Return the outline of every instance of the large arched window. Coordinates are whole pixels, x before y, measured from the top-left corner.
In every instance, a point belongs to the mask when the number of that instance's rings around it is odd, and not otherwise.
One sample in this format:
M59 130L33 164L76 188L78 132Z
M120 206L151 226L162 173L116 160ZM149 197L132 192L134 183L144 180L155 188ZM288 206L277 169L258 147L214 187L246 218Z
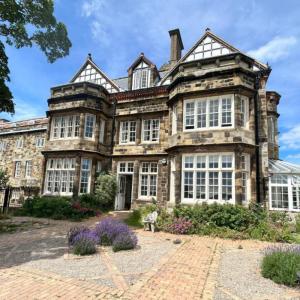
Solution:
M148 88L150 85L150 77L151 71L149 67L146 63L142 61L134 70L133 73L132 88L133 90L137 89Z

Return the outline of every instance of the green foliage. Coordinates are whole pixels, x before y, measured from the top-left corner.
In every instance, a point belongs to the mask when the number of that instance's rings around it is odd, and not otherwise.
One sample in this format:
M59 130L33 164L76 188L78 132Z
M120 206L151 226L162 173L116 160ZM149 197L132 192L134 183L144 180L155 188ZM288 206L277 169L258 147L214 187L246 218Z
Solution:
M117 185L116 176L111 174L101 174L97 177L96 181L95 194L95 198L99 206L99 207L108 209L112 208L114 203L117 190Z
M90 255L95 253L96 251L96 245L92 240L86 239L81 239L75 243L72 249L73 253L76 255Z
M248 228L253 224L257 224L257 217L254 212L244 207L236 205L228 204L221 205L216 203L212 204L202 203L204 204L192 206L180 206L174 209L174 213L175 217L182 217L187 218L192 221L195 227L198 227L202 225L210 224L214 225L218 227L226 227L233 230L242 231Z
M18 213L20 215L25 215L37 217L43 217L55 219L61 219L80 220L87 217L95 215L93 211L85 208L79 207L76 203L72 203L71 199L66 197L35 197L26 199L21 209Z
M298 253L286 252L281 251L268 254L263 258L262 267L262 273L263 277L268 278L279 284L284 284L290 286L295 286L297 283L297 273L300 269L300 254Z
M298 214L295 219L295 229L296 233L300 233L300 214Z
M0 169L0 189L3 189L7 187L7 184L9 180L9 175L8 177L7 172Z
M68 37L67 30L64 24L57 21L54 15L54 5L52 0L38 0L32 1L4 0L0 2L0 34L1 38L0 45L0 99L0 111L14 113L14 104L12 100L12 95L5 81L10 81L9 75L8 60L3 41L9 45L17 48L26 47L30 47L36 44L47 57L49 62L52 63L57 59L68 55L71 43Z
M143 227L142 220L142 215L140 210L136 209L137 210L133 210L132 214L131 212L128 218L123 221L129 226L140 228Z

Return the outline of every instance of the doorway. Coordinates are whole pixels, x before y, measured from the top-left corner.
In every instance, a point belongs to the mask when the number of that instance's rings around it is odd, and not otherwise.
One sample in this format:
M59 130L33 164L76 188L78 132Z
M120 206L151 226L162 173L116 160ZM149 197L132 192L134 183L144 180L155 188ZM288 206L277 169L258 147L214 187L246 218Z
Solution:
M129 210L131 209L132 191L132 175L124 174L120 174L118 177L118 192L116 204L116 210Z

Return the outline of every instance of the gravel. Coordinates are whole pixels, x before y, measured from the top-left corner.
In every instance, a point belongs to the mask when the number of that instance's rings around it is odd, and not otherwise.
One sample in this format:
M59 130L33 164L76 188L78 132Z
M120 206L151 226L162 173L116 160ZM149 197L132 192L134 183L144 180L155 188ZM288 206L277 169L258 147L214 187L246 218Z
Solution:
M218 280L214 296L214 300L245 299L270 299L274 300L289 299L300 299L300 289L291 289L281 285L279 285L268 279L262 277L260 273L260 265L262 258L262 252L255 250L241 250L238 249L234 250L226 250L222 253L219 267Z

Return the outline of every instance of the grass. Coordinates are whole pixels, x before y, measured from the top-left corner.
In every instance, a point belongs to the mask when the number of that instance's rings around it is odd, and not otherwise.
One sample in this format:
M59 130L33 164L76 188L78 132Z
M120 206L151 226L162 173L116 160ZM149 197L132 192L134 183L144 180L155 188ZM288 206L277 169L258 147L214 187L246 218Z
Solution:
M127 225L132 227L141 228L143 227L142 220L142 216L140 211L138 210L134 210L129 216L128 218L123 221L127 224Z

